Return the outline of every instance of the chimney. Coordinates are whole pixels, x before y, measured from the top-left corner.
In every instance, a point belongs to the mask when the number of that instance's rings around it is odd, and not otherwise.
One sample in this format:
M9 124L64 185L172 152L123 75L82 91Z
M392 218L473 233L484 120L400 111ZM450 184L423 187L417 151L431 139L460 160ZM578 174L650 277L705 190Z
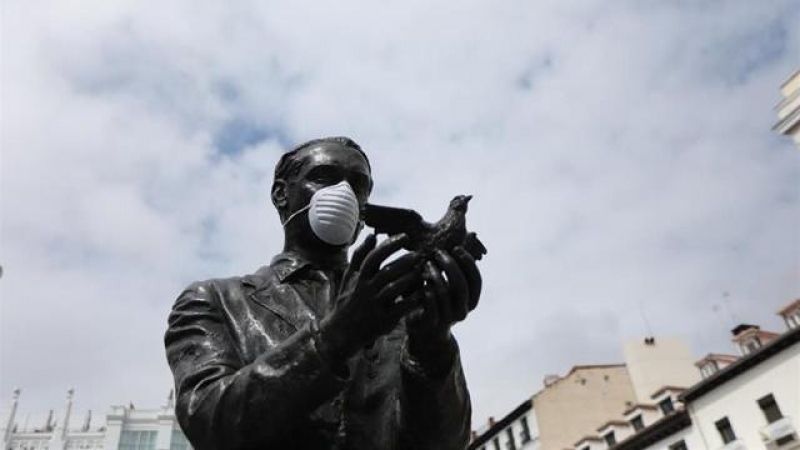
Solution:
M87 414L84 421L83 425L81 429L84 433L90 430L91 419L92 415L92 411L88 410Z
M738 346L742 356L746 356L758 351L765 345L780 335L766 330L761 330L759 326L750 324L740 324L732 330L733 337L732 341Z
M3 440L2 444L5 446L8 442L11 434L15 431L15 418L18 406L19 397L21 392L21 389L17 387L13 391L11 406L6 426L4 431Z
M731 332L734 337L734 339L738 337L743 333L751 329L759 330L760 328L759 326L751 324L747 324L743 323L738 325L731 330Z
M74 389L70 388L67 392L64 415L58 427L58 432L60 437L64 438L66 436L69 425L73 401Z
M558 375L554 374L549 374L544 377L544 384L545 388L549 387L554 384L562 378Z
M494 416L490 416L488 421L489 427L493 427L496 423Z
M46 432L51 432L53 429L53 409L49 410L47 418L44 425L43 430Z

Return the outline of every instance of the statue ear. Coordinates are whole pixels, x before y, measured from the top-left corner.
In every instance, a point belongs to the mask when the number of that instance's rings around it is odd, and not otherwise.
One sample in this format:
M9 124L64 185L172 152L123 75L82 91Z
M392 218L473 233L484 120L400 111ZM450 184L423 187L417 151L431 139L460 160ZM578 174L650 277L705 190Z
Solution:
M284 213L288 205L288 200L286 192L287 185L285 181L281 179L276 179L273 184L271 191L271 197L273 204L279 212Z

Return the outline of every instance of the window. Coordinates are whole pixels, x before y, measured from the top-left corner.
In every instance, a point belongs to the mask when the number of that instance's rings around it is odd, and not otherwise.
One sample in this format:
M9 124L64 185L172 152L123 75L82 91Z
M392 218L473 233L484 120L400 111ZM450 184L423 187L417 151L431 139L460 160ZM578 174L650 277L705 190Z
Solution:
M609 448L610 447L616 444L616 439L614 431L611 431L603 436L604 439Z
M680 440L676 442L673 442L675 443L669 445L668 448L670 450L688 450L684 440Z
M779 447L784 445L795 440L794 436L790 434L780 438L775 441L777 445Z
M675 410L673 402L671 397L668 397L657 404L664 415L667 415L671 413Z
M492 441L495 450L501 450L499 439L498 437L495 437Z
M516 450L516 446L515 439L513 432L513 427L510 427L506 429L507 440L506 445L506 449L509 450Z
M192 448L189 443L187 439L180 429L173 429L170 444L170 450L191 450Z
M717 362L712 360L703 365L701 369L701 373L704 379L712 375L718 371L719 367L717 363Z
M725 417L714 423L721 437L724 444L726 444L736 440L736 436L727 417Z
M757 401L759 406L764 414L768 423L772 423L780 420L783 416L772 394L770 394L762 398Z
M523 416L520 421L520 424L522 429L520 435L521 439L521 443L524 444L530 441L531 439L530 431L527 416Z
M120 437L119 450L155 450L156 438L156 431L152 430L144 431L137 431L123 430Z
M634 429L637 432L644 428L644 423L641 415L637 415L630 420L630 422Z

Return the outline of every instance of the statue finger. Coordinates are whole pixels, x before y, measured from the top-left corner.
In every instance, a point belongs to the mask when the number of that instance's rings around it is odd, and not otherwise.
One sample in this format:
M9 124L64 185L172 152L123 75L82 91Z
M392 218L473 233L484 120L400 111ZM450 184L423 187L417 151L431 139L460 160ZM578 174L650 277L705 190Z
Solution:
M469 298L469 311L472 311L478 304L482 288L482 277L478 268L474 257L462 247L459 246L454 248L452 255L458 262L463 272L468 284Z
M386 284L402 276L415 270L419 260L417 253L409 253L400 257L379 270L377 274L371 279L371 284L376 290L380 290Z
M404 316L409 314L413 314L424 311L420 311L420 298L419 291L410 293L410 295L397 297L390 307L390 314L394 320L398 320Z
M407 244L409 237L405 234L398 234L385 240L367 254L362 265L361 274L367 278L372 278L378 271L382 263L391 255L402 248Z
M349 265L343 277L344 282L343 285L347 285L354 273L359 271L364 260L367 254L375 248L377 240L375 234L369 234L359 247L354 251Z
M450 293L446 281L434 263L429 260L425 265L423 273L423 280L427 283L434 298L433 300L436 304L437 312L437 319L438 323L452 323L452 311Z
M456 321L460 321L466 318L468 312L469 296L469 291L466 279L461 269L456 261L447 253L441 250L437 250L434 255L437 262L443 270L446 275L450 289L453 318Z
M393 309L398 298L410 295L414 290L419 289L422 282L421 274L417 272L412 272L401 277L389 283L379 291L376 300L383 306L389 309Z
M436 297L431 286L424 286L422 293L422 304L425 315L423 318L425 324L430 327L434 326L439 323L439 308L436 301Z
M354 252L351 259L350 266L352 268L359 269L364 260L368 253L374 249L376 245L377 240L375 234L369 234L358 248Z

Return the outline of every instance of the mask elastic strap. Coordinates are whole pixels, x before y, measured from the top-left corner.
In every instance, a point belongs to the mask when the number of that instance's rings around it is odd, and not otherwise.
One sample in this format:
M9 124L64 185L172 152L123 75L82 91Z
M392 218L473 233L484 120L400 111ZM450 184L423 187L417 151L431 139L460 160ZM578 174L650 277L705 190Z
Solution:
M283 222L282 226L284 227L294 218L301 213L309 209L311 205L309 204L298 210L294 213L292 214Z

